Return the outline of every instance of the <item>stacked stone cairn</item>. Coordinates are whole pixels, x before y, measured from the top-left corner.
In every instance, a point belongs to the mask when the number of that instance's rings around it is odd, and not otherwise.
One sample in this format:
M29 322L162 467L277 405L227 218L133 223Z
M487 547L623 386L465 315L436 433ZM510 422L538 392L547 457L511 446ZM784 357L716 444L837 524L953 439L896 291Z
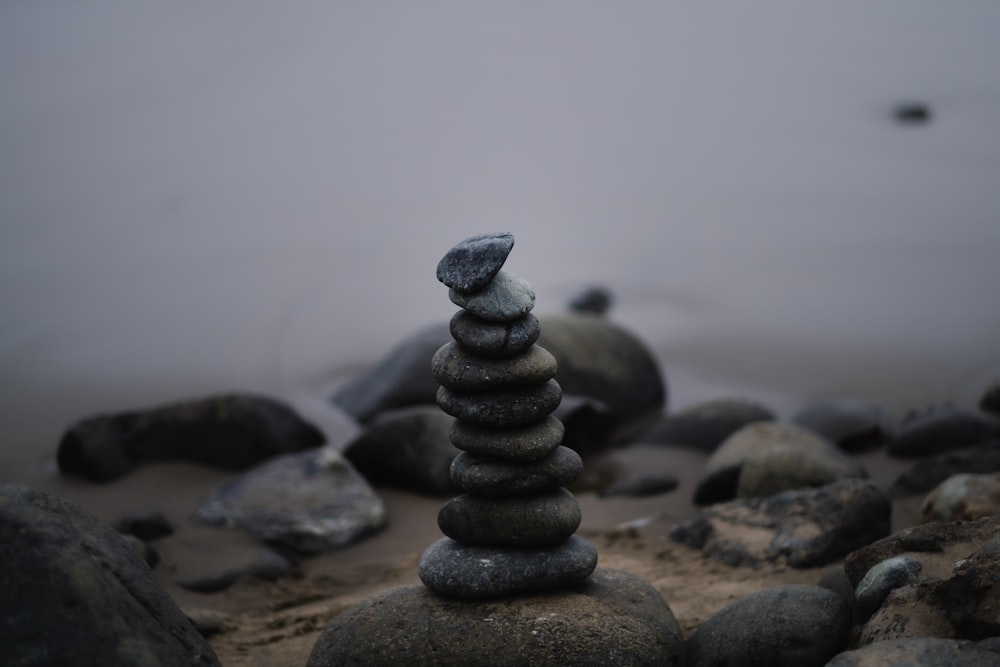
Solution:
M579 476L583 465L577 453L561 444L564 432L561 422L551 414L561 402L561 390L554 378L558 367L554 356L535 343L540 333L539 320L530 313L536 297L529 283L501 269L515 242L510 232L471 237L451 249L437 266L437 278L449 288L450 299L461 308L449 322L453 340L439 349L432 359L432 373L440 385L436 400L442 410L456 418L449 437L461 453L452 461L451 478L464 493L448 501L439 512L438 523L445 536L429 547L420 558L419 574L426 587L443 598L486 599L564 587L586 580L597 566L597 551L592 545L575 534L582 518L576 497L564 488Z

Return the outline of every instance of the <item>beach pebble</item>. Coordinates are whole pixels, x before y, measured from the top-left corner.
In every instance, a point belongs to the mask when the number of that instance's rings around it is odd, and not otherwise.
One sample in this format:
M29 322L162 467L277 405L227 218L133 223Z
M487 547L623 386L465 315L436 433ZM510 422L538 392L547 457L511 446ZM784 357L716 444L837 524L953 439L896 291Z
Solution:
M674 475L669 473L651 474L639 474L631 476L613 483L598 492L598 496L603 498L622 497L640 498L664 494L674 490L679 486L679 479Z
M196 510L196 517L205 523L244 530L263 543L280 545L297 553L309 555L346 546L382 529L387 522L387 513L382 501L345 458L327 447L316 450L277 457L215 488Z
M174 531L172 524L162 512L152 511L148 512L139 512L126 514L117 520L113 525L118 532L128 535L132 535L144 541L154 540L171 535Z
M390 410L381 413L368 423L360 434L346 444L342 454L370 483L386 485L426 494L449 495L457 490L449 473L452 460L460 452L449 442L449 433L454 419L433 405L427 405Z
M110 481L121 477L143 463L158 461L190 461L230 470L242 470L275 455L317 447L326 440L321 431L303 419L288 405L267 397L245 394L229 394L168 404L150 409L95 416L80 421L69 428L60 441L57 458L61 472L82 476L95 481Z
M544 383L553 378L558 370L558 365L554 357L538 345L533 345L516 356L498 359L485 359L465 350L454 341L443 346L436 352L431 361L431 371L436 381L451 390L458 392L473 392L510 386L534 385Z
M654 588L635 575L600 567L584 582L566 588L509 599L479 601L473 606L464 601L436 597L420 586L403 586L383 590L343 611L325 629L313 648L306 667L328 667L357 664L406 665L661 665L665 667L681 667L686 664L683 659L683 634L669 606Z
M526 387L504 388L488 392L472 393L453 392L442 386L437 393L437 401L440 408L445 412L462 421L473 425L499 428L524 426L541 421L557 407L561 399L561 387L554 379L540 384Z
M451 466L451 479L463 491L489 496L503 496L542 493L570 484L580 475L583 466L581 458L575 451L559 445L552 454L541 460L525 462L478 456L464 452L455 457Z
M519 319L531 311L535 303L535 293L529 282L501 269L485 287L478 291L471 293L460 292L454 289L449 291L449 297L452 302L476 317L493 322L506 322Z
M520 496L490 497L467 494L459 495L445 503L438 515L438 525L445 535L463 544L517 547L543 547L559 545L574 533L582 520L579 505L574 495L562 488L547 493Z
M866 620L879 607L892 590L916 582L923 566L919 560L905 556L895 556L878 563L869 570L858 584L854 592L860 613Z
M735 566L754 565L765 562L784 563L797 568L816 567L825 565L889 534L891 522L891 504L888 498L876 485L861 479L847 479L813 489L786 491L770 497L739 499L710 506L695 516L677 525L668 535L671 539L699 550L706 556Z
M688 446L706 452L712 452L733 433L752 423L775 420L776 416L770 408L754 401L737 398L718 398L694 405L669 416L654 425L640 436L641 441Z
M738 665L742 667L771 667L775 666L820 667L846 647L851 627L851 612L848 604L839 596L824 588L808 585L788 585L766 589L743 598L708 619L695 629L686 643L687 667L716 667L722 665Z
M22 486L0 485L0 523L3 527L0 554L3 564L3 594L0 598L0 638L5 665L187 665L213 667L220 665L213 651L150 572L126 538L73 503Z
M514 244L514 236L508 232L478 235L466 239L452 248L438 263L436 271L436 278L448 287L462 293L470 293L479 291L492 281L505 262Z
M465 310L459 310L449 321L449 330L453 338L464 348L479 356L504 358L516 355L536 342L540 334L541 329L539 321L536 316L530 313L514 321L502 322L491 322L480 318Z
M549 414L543 420L526 426L500 429L482 427L454 420L449 432L449 438L455 447L471 454L524 462L535 461L551 455L563 440L565 431L562 421Z
M937 486L927 497L922 505L920 522L925 523L937 521L971 521L988 516L1000 515L1000 472L990 474L961 474L950 477Z
M888 444L888 452L891 456L903 458L913 458L938 454L979 444L995 433L995 422L982 415L945 405L912 414L903 420L895 436Z
M921 637L915 638L888 640L841 653L828 663L826 667L891 667L895 666L918 667L994 667L1000 663L1000 654L974 642L963 640Z
M843 398L809 404L799 409L793 416L791 421L807 428L824 437L842 449L849 452L861 451L883 445L892 435L892 428L890 420L884 409L879 404L859 399Z
M928 493L951 476L964 473L991 473L1000 472L1000 440L992 439L975 446L920 459L896 478L889 489L890 495L896 496Z

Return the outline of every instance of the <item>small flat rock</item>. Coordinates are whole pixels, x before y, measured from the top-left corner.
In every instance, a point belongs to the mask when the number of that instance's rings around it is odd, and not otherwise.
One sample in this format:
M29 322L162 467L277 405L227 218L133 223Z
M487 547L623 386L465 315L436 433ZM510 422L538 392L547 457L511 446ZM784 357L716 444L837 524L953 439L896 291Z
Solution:
M933 408L911 415L902 422L894 438L888 443L887 451L892 456L902 458L913 458L934 455L979 444L989 439L996 431L995 421L983 415L946 405Z
M1000 472L990 474L965 474L955 475L945 480L928 495L923 504L920 521L926 523L937 521L972 521L989 516L1000 515Z
M482 356L503 358L515 355L535 343L540 334L541 328L537 317L529 313L518 319L506 322L491 322L480 318L464 310L459 310L450 320L449 329L454 339L465 348L474 353Z
M683 635L668 604L653 587L632 574L600 567L584 582L566 588L507 599L473 602L440 598L421 586L405 586L382 591L341 612L326 628L315 644L306 667L329 667L354 664L473 667L498 665L544 667L562 667L566 665L683 666Z
M507 322L519 319L531 311L535 303L535 293L529 282L501 269L485 287L475 293L464 293L453 289L449 290L449 297L453 303L482 319L494 322Z
M541 384L555 377L558 365L554 357L542 347L534 344L520 354L512 357L496 359L480 357L465 350L455 342L444 344L431 359L431 371L438 383L452 390L462 392L473 392L512 386Z
M845 451L855 452L870 449L881 445L891 438L893 433L889 417L880 405L860 399L848 398L842 398L812 403L801 408L792 418L793 422L809 429L826 438Z
M733 433L752 423L775 420L776 416L770 408L752 401L736 398L721 398L700 403L670 415L653 426L640 437L642 441L686 446L705 452L712 452Z
M826 667L895 667L899 666L914 667L995 667L1000 661L1000 655L972 641L926 637L882 641L858 649L842 652L830 661Z
M277 457L215 488L197 510L196 517L205 523L242 529L264 543L276 544L306 555L332 550L348 545L383 528L387 520L385 505L345 458L328 448Z
M872 567L857 586L855 590L855 597L861 614L867 619L879 607L892 590L907 585L915 583L922 569L922 563L916 559L904 556L895 556L879 563Z
M553 379L539 385L467 394L463 393L453 392L442 386L437 393L437 401L442 410L458 419L475 425L497 427L514 427L528 425L542 420L558 407L561 397L561 386Z
M790 585L767 589L743 598L705 621L693 632L687 642L687 666L692 667L714 667L722 665L739 665L743 667L770 667L775 666L820 667L846 647L851 627L851 610L846 601L836 594L824 588L808 585Z
M479 291L491 281L504 264L514 244L514 236L508 232L478 235L466 239L452 248L438 263L436 274L437 279L448 287L462 293L469 293Z
M938 485L953 475L964 473L993 473L1000 472L1000 440L993 439L976 446L920 459L914 463L894 481L889 490L890 495L895 496L929 493Z
M445 535L465 544L526 547L542 547L560 544L576 531L581 521L581 514L577 500L572 494L564 489L559 489L547 493L525 496L496 497L476 496L468 494L459 495L445 503L438 515L438 525Z
M582 460L576 452L564 446L558 446L550 456L536 461L526 462L516 462L490 457L479 456L463 452L456 456L451 466L451 478L458 487L464 491L480 495L497 496L519 495L546 492L572 483L582 471Z
M510 428L480 427L454 420L449 432L449 438L454 446L471 454L522 462L535 461L551 455L562 441L565 430L561 421L549 414L541 421L526 426Z

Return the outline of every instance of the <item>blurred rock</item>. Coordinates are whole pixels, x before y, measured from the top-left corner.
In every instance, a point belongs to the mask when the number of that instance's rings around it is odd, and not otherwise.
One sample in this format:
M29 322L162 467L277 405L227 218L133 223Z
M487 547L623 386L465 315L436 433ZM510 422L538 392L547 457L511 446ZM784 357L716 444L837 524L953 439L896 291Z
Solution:
M664 494L674 490L680 485L677 476L667 473L659 474L637 474L618 481L606 487L598 492L598 496L603 498L616 497L629 497L638 498Z
M890 495L895 496L911 494L927 494L938 485L953 475L965 473L987 473L1000 472L1000 440L995 439L986 441L978 445L934 456L923 458L917 461L894 481L889 490Z
M992 385L984 391L979 403L979 408L984 411L1000 417L1000 382Z
M921 102L901 102L894 107L892 114L897 123L907 125L917 125L929 123L931 119L932 115L930 107L926 104Z
M834 400L819 402L804 406L793 416L791 421L807 428L829 440L845 451L852 452L860 451L880 446L892 437L892 429L889 418L882 407L873 403L859 399L844 398Z
M922 506L921 523L940 521L973 521L987 516L1000 515L1000 473L978 475L968 474L955 475L945 480L928 495Z
M913 458L939 454L979 444L988 439L996 432L996 422L982 415L958 409L952 406L944 405L911 414L903 420L895 436L888 444L888 453L893 456L903 458Z
M770 408L749 400L734 398L721 398L698 404L668 416L655 424L638 437L643 442L661 443L688 446L710 454L730 436L749 424L775 420L776 416Z
M922 569L922 563L918 560L905 556L895 556L878 563L869 570L858 584L854 592L860 613L864 619L869 618L881 605L892 590L916 582Z
M123 516L114 523L114 528L120 533L134 536L144 541L154 540L173 534L173 526L162 512L152 511L151 512L131 513Z

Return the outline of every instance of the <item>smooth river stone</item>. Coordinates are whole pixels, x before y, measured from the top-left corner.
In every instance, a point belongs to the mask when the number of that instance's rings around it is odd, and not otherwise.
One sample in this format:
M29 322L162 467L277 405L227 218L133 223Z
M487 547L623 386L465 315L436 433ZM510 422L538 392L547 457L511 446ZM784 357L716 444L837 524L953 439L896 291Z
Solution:
M483 289L473 293L464 293L454 289L449 289L449 297L453 303L483 319L495 322L507 322L518 319L531 311L535 302L535 294L529 282L501 269Z
M467 394L454 392L445 387L439 387L437 394L437 402L440 408L455 418L481 426L510 427L527 425L540 421L558 407L561 400L561 389L555 380L550 380L541 385Z
M572 483L582 471L582 459L574 450L560 445L550 456L535 462L512 462L491 457L483 457L463 452L456 456L451 465L451 479L462 491L482 495L511 496L546 492Z
M556 360L549 352L537 345L533 345L520 355L502 359L487 359L471 354L453 341L442 346L432 358L431 366L432 374L439 384L459 392L472 392L500 388L507 385L534 385L546 382L555 376L558 368Z
M537 317L529 313L518 319L507 322L491 322L482 319L464 310L460 310L451 318L449 326L451 335L461 346L479 355L493 357L507 357L515 355L535 343L540 334L541 328Z
M436 278L447 286L460 292L475 292L485 287L502 267L514 244L514 236L508 232L473 236L454 246L439 262L436 272Z
M447 537L440 539L425 550L419 561L418 573L425 586L438 595L464 599L486 599L563 587L585 580L596 568L598 557L596 548L581 537L573 535L561 544L544 548L530 548L512 549L499 547L463 545Z
M491 497L464 494L451 499L439 510L438 525L445 535L463 544L523 547L551 546L562 542L575 532L581 521L581 513L576 498L565 489L559 489L547 493L529 496Z
M550 414L543 421L525 426L513 428L481 427L459 421L453 421L449 434L449 438L455 447L471 454L525 462L538 460L550 455L561 444L565 431L563 423Z

